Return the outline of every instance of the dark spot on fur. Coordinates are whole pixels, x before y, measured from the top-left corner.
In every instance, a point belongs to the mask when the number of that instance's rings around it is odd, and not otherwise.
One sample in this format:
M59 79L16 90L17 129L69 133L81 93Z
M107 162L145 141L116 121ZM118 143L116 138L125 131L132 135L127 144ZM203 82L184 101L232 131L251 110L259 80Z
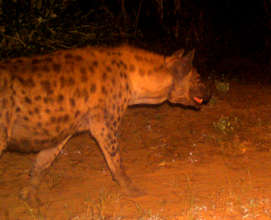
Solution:
M86 74L86 68L84 67L80 67L80 71L82 74Z
M40 111L38 107L35 107L34 110L34 112L38 114Z
M108 118L104 116L104 120L107 122L105 124L108 129L110 129L110 124L108 120L105 120Z
M70 98L70 104L73 108L75 105L75 100L72 98Z
M112 78L111 81L113 86L115 86L116 82L115 78Z
M83 59L80 55L76 55L75 57L76 61L82 61Z
M107 74L105 73L103 73L102 78L104 81L107 79Z
M99 66L98 65L98 62L97 61L93 61L92 65L95 67Z
M129 86L128 82L126 82L126 86L124 87L126 87L126 91L129 91Z
M41 86L42 87L44 91L46 91L47 94L52 94L53 92L52 87L51 89L51 85L49 81L49 80L44 80L40 82Z
M82 91L82 94L84 98L85 104L88 100L89 96L88 92L86 88L85 87Z
M31 71L34 73L36 73L38 70L38 66L34 65L31 67Z
M74 92L73 96L78 98L79 96L80 98L82 94L79 88L76 88L75 92Z
M49 135L49 131L47 129L43 128L43 130L44 134ZM44 142L47 143L47 141Z
M127 65L122 61L120 61L120 65L123 66L123 67L126 71L127 68Z
M26 116L25 116L22 118L26 121L28 121L30 119Z
M50 71L50 67L49 69L48 65L44 65L43 67L42 65L42 70L45 72L49 72Z
M76 83L75 82L73 78L71 76L69 79L68 77L67 85L72 86Z
M61 88L65 87L66 86L73 86L75 83L74 79L71 77L70 76L67 80L64 76L61 76L60 79L60 84Z
M19 60L18 58L15 62L19 64L24 62L23 61L23 60L19 58Z
M10 118L8 113L7 111L5 117L6 115L6 122L9 123L10 122Z
M80 112L78 109L75 113L75 118L77 118L79 116Z
M6 64L10 64L11 62L11 60L6 60L3 62L6 66ZM16 62L16 61L15 60L15 62Z
M134 72L135 70L135 65L134 64L130 64L129 69L130 72Z
M113 96L114 101L115 100L117 99L117 95L115 93Z
M63 122L67 122L69 119L69 115L67 114L66 113L63 117Z
M143 59L143 58L137 55L135 55L135 59L138 61L142 61Z
M12 107L14 107L15 104L14 97L11 97L10 99ZM13 94L16 95L16 92Z
M121 100L122 97L122 95L121 91L119 91L118 96Z
M62 89L65 85L66 80L64 76L61 76L60 79L60 83Z
M97 92L96 91L96 85L94 84L92 84L90 88L90 92L93 93Z
M39 95L34 98L37 102L38 101L41 100L41 96Z
M89 54L90 55L94 57L95 57L95 53L92 51L90 51Z
M27 79L25 80L18 76L16 78L19 82L25 86L32 87L36 86L35 85L35 84L32 78ZM8 82L3 83L5 84Z
M2 101L2 109L5 108L6 108L7 103L7 99L5 98L3 98Z
M25 82L25 80L18 76L15 78L22 84L26 83ZM6 83L6 82L5 81L5 83Z
M111 62L112 65L115 65L117 63L116 60L113 59Z
M112 135L111 134L107 134L107 138L110 140L112 140Z
M108 72L112 72L112 68L109 66L107 66L106 69Z
M46 57L44 60L49 63L53 61L52 57Z
M47 103L49 102L49 98L48 97L44 97L43 100L46 104Z
M34 113L30 110L28 111L29 115L32 115Z
M62 101L63 103L64 97L61 93L59 96L58 94L57 101L57 102L61 103Z
M19 112L21 111L20 107L16 107L16 110L14 111Z
M32 64L36 64L40 63L40 60L36 59L33 59L32 62Z
M144 76L145 75L145 71L144 70L140 68L139 71L140 76Z
M85 72L81 72L81 81L83 82L87 82L88 81L88 77L86 73L86 69Z
M107 95L107 91L105 87L106 86L102 86L102 93L106 95Z
M33 103L32 102L32 101L29 97L25 97L25 102L29 104Z
M58 116L60 117L56 118L55 122L56 121L57 123L66 122L69 120L69 116L70 115L66 114L62 116Z
M57 86L57 83L55 79L51 82L54 88L55 87Z
M68 53L67 54L66 53L64 57L66 58L64 59L71 59L73 57L72 54Z
M51 111L51 110L47 108L46 107L45 112L49 114Z
M58 133L60 131L60 127L58 126L56 126L56 132Z
M93 66L89 66L88 68L90 72L94 73L94 67Z
M4 70L7 69L7 66L5 66L1 64L0 67L0 69Z
M61 65L59 64L54 63L53 66L53 70L58 73L61 71Z
M56 117L55 116L51 116L50 119L50 120L52 123L56 122Z

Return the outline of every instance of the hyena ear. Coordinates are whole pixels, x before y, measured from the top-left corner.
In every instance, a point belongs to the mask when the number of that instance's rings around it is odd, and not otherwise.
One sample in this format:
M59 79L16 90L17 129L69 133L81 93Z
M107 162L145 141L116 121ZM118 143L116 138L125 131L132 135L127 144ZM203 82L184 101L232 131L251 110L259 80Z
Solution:
M195 51L194 49L190 51L185 55L183 55L184 51L183 49L176 51L172 56L167 57L165 60L165 64L167 68L171 70L172 73L177 75L177 76L182 78L183 77L190 72L193 66L193 62Z
M192 50L188 52L184 57L183 55L181 62L182 62L183 68L184 73L186 73L190 72L193 66L193 62L195 54L195 49L192 49Z
M177 51L171 56L174 56L178 58L181 58L182 57L184 53L184 49L181 49Z
M177 51L172 54L172 55L165 58L165 64L168 68L169 67L175 62L181 59L184 53L184 49L181 49Z
M188 52L185 56L182 57L182 61L187 64L191 64L191 67L194 59L195 53L195 49L192 49L192 50Z

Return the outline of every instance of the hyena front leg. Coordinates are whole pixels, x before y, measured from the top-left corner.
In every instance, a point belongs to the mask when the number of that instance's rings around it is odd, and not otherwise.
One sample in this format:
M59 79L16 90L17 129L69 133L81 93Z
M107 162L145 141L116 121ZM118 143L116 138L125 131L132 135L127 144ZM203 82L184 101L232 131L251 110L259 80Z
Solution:
M91 133L97 141L103 153L108 166L111 172L113 180L117 182L120 186L124 193L130 196L139 196L144 193L134 187L131 181L127 175L122 165L120 155L119 143L117 139L116 132L117 128L112 125L112 122L103 122L95 120L91 120L90 131Z

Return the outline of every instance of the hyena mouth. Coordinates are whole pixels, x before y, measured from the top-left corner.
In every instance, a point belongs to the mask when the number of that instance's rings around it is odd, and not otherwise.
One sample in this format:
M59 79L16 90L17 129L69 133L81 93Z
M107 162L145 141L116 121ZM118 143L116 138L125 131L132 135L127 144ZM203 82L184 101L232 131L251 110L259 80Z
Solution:
M193 98L193 99L196 103L201 104L203 103L203 99L202 98L194 97Z

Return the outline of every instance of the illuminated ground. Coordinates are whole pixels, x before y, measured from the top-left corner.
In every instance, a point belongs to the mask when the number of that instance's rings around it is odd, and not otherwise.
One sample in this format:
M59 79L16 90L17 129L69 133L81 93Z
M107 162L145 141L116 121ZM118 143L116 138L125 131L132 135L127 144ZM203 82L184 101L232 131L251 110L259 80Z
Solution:
M14 220L29 219L67 220L110 219L219 219L271 219L271 120L270 116L271 104L271 86L252 83L237 82L231 81L230 90L224 94L217 92L209 104L199 112L169 105L166 103L160 106L129 108L123 120L120 132L121 151L124 164L129 175L137 186L145 191L146 195L135 199L122 196L118 187L112 180L103 158L95 142L86 134L76 137L69 142L63 152L50 169L41 186L39 194L43 204L39 210L30 208L17 197L20 189L27 181L27 175L35 155L24 155L13 153L5 153L0 161L0 219Z

